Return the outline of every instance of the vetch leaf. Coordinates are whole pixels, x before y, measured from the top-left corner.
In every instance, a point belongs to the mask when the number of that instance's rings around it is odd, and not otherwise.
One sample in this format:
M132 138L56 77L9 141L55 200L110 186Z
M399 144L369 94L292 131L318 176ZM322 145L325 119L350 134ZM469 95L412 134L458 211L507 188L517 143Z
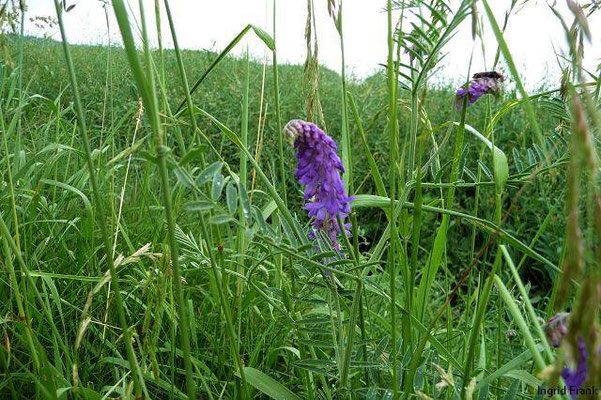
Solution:
M213 200L218 200L220 197L223 189L224 183L224 176L220 173L214 174L211 191L211 196Z
M528 154L529 166L535 165L537 162L534 152L531 148L528 148L527 152Z
M516 148L513 148L512 153L513 153L514 163L516 169L518 173L522 172L523 168L519 155L519 154Z
M214 208L214 204L212 202L204 200L200 200L198 201L194 201L186 203L182 206L183 209L187 211L206 211L211 209Z
M227 184L226 191L226 203L230 214L234 214L236 212L238 204L238 192L236 188L236 185L231 181Z
M188 188L193 188L195 185L192 177L185 169L180 167L175 167L174 172L179 182L184 186Z
M239 183L238 186L238 190L243 213L246 220L247 224L250 224L252 222L252 218L251 207L249 198L248 194L245 189L244 185L243 185Z
M210 224L221 225L219 224L224 224L230 222L234 222L235 220L234 218L228 215L219 215L212 217L209 221Z
M204 146L197 146L190 150L183 156L179 162L180 165L183 166L193 161L201 156L205 150Z
M211 180L215 174L219 173L220 172L223 165L223 163L218 161L212 164L203 170L200 174L196 180L196 181L199 186L204 184Z

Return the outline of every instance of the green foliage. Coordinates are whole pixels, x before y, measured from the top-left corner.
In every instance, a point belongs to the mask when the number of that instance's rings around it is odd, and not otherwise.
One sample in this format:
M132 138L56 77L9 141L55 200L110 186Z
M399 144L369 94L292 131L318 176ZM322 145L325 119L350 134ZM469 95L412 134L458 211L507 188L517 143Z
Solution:
M583 155L597 152L592 144L570 145L571 131L585 125L552 82L543 82L535 95L526 96L501 29L484 1L503 56L518 87L496 98L485 97L458 113L455 94L458 83L433 80L448 41L476 8L465 0L456 11L443 2L391 2L388 69L361 80L323 68L319 72L319 97L326 129L340 143L353 201L351 237L341 237L341 251L308 239L309 226L301 189L293 178L296 160L280 130L286 121L306 117L303 66L270 64L229 55L245 34L255 34L275 56L277 36L250 24L221 52L136 48L123 2L114 1L126 47L76 46L14 34L1 37L10 54L0 65L0 239L0 398L229 398L320 399L430 396L434 398L532 398L545 377L536 375L557 358L545 340L539 319L546 319L555 307L565 252L567 165L575 171L568 152L583 148ZM585 207L583 243L594 242L593 211ZM343 15L341 2L328 1L334 24L340 29ZM589 196L596 194L595 168L583 190ZM586 107L592 125L598 100L594 97ZM570 185L571 205L578 212L578 192ZM393 8L404 16L394 30ZM166 0L172 38L177 42ZM590 249L581 256L594 261Z

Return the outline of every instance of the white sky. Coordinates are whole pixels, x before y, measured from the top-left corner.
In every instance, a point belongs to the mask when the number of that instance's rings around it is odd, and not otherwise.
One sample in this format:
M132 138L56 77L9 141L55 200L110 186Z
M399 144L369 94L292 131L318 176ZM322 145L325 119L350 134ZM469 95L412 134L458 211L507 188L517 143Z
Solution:
M175 22L180 46L189 49L208 49L220 51L250 22L271 33L273 29L272 20L272 0L171 0L170 4ZM530 0L510 17L506 38L515 62L525 78L527 88L534 89L543 79L557 81L559 76L554 49L561 54L565 52L566 42L560 23L543 0ZM378 63L385 63L387 53L385 0L343 0L343 25L347 71L361 79L379 70ZM306 18L306 0L277 0L277 42L279 62L302 63L306 55L304 33ZM68 5L77 4L72 10L64 15L69 42L74 43L107 43L108 37L103 3L98 0L66 0ZM440 76L455 81L464 80L472 47L470 17L460 28L459 32L445 48L447 53ZM327 12L326 0L314 0L316 16L320 63L336 71L340 70L340 51L338 35ZM471 72L481 71L492 64L496 42L485 18L486 64L479 44L477 44ZM54 0L27 0L28 10L27 17L42 16L55 16ZM251 34L247 34L247 38L235 48L234 54L241 55L247 44L254 57L262 59L266 51L262 42ZM587 45L584 63L592 69L601 58L601 44ZM490 0L500 25L510 4L510 0ZM36 35L44 35L59 39L60 35L57 28L41 31L29 23L25 32ZM601 15L596 15L589 21L594 43L601 37ZM154 0L144 0L149 27L154 28ZM119 41L118 28L109 5L111 39L114 43ZM163 19L164 46L171 47L171 40L166 15ZM563 0L557 2L569 24L573 20ZM138 0L129 0L130 7L137 10ZM480 4L480 16L484 12Z

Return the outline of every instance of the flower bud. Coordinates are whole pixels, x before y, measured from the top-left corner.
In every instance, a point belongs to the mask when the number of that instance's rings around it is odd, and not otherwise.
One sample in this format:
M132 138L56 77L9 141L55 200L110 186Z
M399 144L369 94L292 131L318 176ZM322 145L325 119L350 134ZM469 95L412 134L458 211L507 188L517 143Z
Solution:
M555 348L559 347L563 338L564 338L568 331L568 323L570 314L565 312L557 314L550 318L546 325L544 326L544 330L548 340Z

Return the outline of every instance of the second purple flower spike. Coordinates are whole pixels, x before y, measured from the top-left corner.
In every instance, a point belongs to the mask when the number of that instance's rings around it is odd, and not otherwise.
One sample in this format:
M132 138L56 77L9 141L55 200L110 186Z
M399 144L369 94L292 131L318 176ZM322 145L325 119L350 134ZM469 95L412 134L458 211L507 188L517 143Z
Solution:
M461 110L464 100L463 100L466 95L468 96L468 106L476 102L481 97L486 94L497 94L501 92L504 79L503 75L495 71L491 71L489 72L483 72L474 74L471 81L469 82L467 90L463 87L462 87L457 90L456 103L458 109Z
M350 202L355 198L347 196L340 174L344 172L341 160L337 154L337 145L334 140L313 123L297 120L291 120L283 131L293 138L298 162L296 174L299 184L304 185L304 192L305 206L309 217L313 217L313 230L309 237L314 238L317 231L323 231L331 241L334 248L338 250L340 247L336 236L342 230L348 235L348 224L341 228L337 223L337 214L343 222L351 211Z

